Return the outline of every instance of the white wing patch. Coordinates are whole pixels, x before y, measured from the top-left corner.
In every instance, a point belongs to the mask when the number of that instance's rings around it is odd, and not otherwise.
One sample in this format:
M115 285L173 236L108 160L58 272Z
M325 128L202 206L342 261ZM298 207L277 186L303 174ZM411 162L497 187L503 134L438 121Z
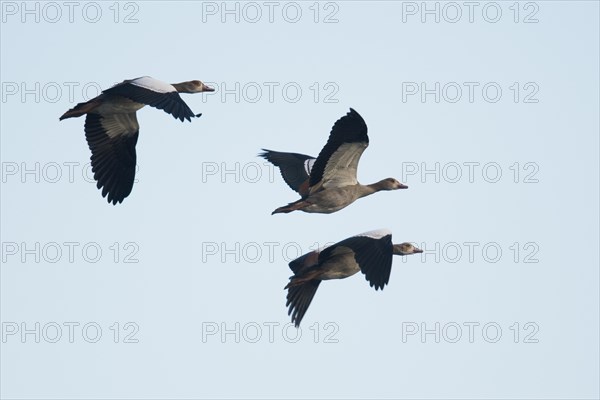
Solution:
M132 80L130 84L150 90L159 93L163 93L176 92L176 88L169 84L155 79L147 76L142 77Z
M305 171L306 171L309 176L314 164L315 160L316 159L308 159L304 161L304 165Z
M355 236L356 237L368 237L374 239L380 239L386 236L391 235L392 235L392 232L388 229L377 229L379 230L374 230L362 233Z

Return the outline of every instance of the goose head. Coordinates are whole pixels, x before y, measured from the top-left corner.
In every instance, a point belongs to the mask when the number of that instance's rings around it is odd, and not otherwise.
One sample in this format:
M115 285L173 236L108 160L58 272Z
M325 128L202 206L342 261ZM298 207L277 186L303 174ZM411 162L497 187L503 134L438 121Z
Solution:
M423 251L410 243L406 242L399 244L394 244L393 247L393 254L398 255L407 255L419 253L422 253Z
M202 82L198 80L192 80L194 81L189 81L177 83L171 85L176 88L177 92L182 93L193 93L208 92L212 92L216 90L208 86Z
M376 184L378 190L391 190L404 189L408 188L408 186L401 183L397 180L393 178L388 178L380 181Z

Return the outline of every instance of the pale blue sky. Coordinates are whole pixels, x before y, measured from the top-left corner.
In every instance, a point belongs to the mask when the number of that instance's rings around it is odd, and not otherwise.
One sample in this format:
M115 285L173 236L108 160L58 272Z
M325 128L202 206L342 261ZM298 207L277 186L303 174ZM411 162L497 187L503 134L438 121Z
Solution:
M77 3L70 22L68 8L28 2L29 15L19 2L2 2L1 51L2 268L1 273L2 350L1 395L7 398L297 398L301 397L388 398L597 398L599 394L598 150L599 146L599 7L597 2L479 2L469 23L467 6L460 6L461 19L453 24L455 7L439 2L440 23L421 9L422 2L279 2L274 7L272 24L265 3L238 4L239 24L235 14L222 14L222 2L141 2L117 3L93 3ZM150 107L139 111L138 181L123 204L111 206L83 176L90 156L84 136L82 118L58 122L59 115L86 97L80 88L107 88L115 82L144 75L170 82L198 79L215 84L215 95L183 95L190 108L204 116L184 124ZM257 155L262 148L318 155L334 122L352 107L366 119L371 142L359 165L358 180L367 184L392 175L410 186L408 190L375 194L333 215L290 214L270 216L272 210L298 198ZM395 242L411 241L432 251L423 257L395 258L389 285L376 293L361 276L322 284L305 317L296 344L285 305L289 258L328 242L383 227L393 230ZM411 87L434 89L438 81L440 100L406 93ZM421 339L421 328L433 329L440 323L439 344L432 333ZM21 338L21 328L33 329L40 323L40 344L32 333ZM220 337L221 328L233 329L240 325L239 344L233 333ZM440 165L440 180L422 171ZM97 326L103 333L96 343L87 343ZM68 323L75 323L73 341L68 340ZM496 343L490 343L497 326L503 333ZM503 92L496 103L491 100L497 87ZM63 335L52 343L57 324ZM459 86L463 97L451 103ZM456 325L463 335L454 343ZM452 184L458 165L462 176ZM503 175L492 184L498 168Z

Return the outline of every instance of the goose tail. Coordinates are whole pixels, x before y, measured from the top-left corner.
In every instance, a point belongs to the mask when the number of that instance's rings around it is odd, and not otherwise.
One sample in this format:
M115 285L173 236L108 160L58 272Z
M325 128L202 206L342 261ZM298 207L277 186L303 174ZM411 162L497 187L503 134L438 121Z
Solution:
M305 201L305 200L302 199L295 202L289 204L285 206L280 207L274 210L271 215L273 215L279 213L289 213L293 211L300 210L308 206L310 204Z

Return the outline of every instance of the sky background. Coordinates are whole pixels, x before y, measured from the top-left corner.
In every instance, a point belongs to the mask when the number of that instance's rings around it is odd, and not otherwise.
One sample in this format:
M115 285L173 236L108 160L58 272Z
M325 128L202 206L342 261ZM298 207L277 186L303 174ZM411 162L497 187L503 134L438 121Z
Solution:
M1 242L1 396L9 398L599 398L599 5L596 1L479 2L471 9L459 3L426 3L382 1L290 2L250 3L140 1L136 2L76 2L71 10L63 3L1 2ZM122 205L109 205L92 183L82 119L57 120L63 112L117 82L145 75L169 82L199 79L218 89L213 95L181 95L202 118L184 123L148 106L139 112L138 181ZM331 215L297 213L270 216L272 209L298 199L273 168L256 156L262 148L318 155L334 122L353 107L368 124L370 143L359 164L358 181L368 184L392 176L409 186L408 190L377 193ZM284 288L290 275L288 261L321 245L378 228L391 228L395 243L410 241L427 250L423 255L395 259L388 287L376 293L361 275L321 285L298 331L288 322Z

